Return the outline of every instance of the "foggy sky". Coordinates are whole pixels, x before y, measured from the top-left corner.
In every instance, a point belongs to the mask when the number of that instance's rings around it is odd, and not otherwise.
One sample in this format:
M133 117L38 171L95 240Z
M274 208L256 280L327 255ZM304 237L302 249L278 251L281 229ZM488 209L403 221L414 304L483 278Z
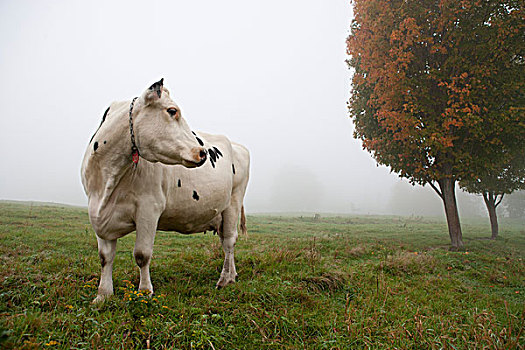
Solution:
M251 176L245 201L247 212L309 211L348 213L393 213L396 206L391 199L399 194L399 186L409 186L383 166L379 166L352 136L353 128L346 109L350 88L350 73L346 65L345 43L352 14L349 0L327 0L123 1L4 1L0 2L0 150L1 154L0 199L33 200L85 205L87 201L80 182L80 166L84 151L105 110L113 100L130 100L162 77L192 129L221 134L246 146L251 152ZM438 197L433 194L425 199L441 214L442 205Z

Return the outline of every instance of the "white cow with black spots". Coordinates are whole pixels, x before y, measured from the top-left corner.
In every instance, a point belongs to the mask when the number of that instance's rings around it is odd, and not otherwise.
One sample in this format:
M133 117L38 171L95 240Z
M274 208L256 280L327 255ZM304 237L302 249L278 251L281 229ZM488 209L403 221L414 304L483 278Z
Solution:
M98 249L102 267L101 278L95 303L113 294L112 268L116 250L117 239L136 230L134 257L140 269L140 280L139 289L153 293L149 270L156 230L175 231L186 234L213 230L219 234L225 256L223 268L216 286L220 288L234 282L237 277L234 260L234 246L236 241L239 216L241 231L246 231L243 201L249 177L249 153L245 147L232 142L224 136L192 132L161 80L148 88L137 100L112 103L104 115L103 121L93 137L85 153L81 170L82 182L89 201L89 216L98 240Z

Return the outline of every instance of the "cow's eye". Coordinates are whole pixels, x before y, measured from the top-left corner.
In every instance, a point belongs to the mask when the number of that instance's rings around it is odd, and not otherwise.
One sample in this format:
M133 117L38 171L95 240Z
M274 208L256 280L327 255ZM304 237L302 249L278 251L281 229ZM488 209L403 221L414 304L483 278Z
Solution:
M167 109L167 111L172 117L176 115L177 111L177 109L175 108L171 108Z

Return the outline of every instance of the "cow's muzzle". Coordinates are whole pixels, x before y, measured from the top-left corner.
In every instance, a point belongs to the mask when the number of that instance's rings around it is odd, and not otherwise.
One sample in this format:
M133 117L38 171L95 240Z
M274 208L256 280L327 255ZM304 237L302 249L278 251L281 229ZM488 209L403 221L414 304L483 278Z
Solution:
M200 147L197 147L192 149L191 154L191 158L190 160L186 159L184 159L182 163L185 167L192 168L199 167L203 165L206 161L207 157L207 152L204 148Z
M204 148L199 151L199 154L200 160L197 164L197 166L201 166L206 162L207 158L207 152Z

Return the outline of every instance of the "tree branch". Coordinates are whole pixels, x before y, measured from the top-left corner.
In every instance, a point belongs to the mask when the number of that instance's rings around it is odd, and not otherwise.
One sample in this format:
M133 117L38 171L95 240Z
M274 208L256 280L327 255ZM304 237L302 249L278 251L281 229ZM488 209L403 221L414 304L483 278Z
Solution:
M500 203L501 203L504 196L504 194L499 195L501 196L497 202L495 204L496 209L497 207ZM497 199L497 194L496 197Z
M435 191L441 198L442 199L444 200L443 194L441 192L431 181L428 181L428 183Z
M489 194L485 191L483 191L482 194L482 196L486 204L488 205L489 200L488 195Z

